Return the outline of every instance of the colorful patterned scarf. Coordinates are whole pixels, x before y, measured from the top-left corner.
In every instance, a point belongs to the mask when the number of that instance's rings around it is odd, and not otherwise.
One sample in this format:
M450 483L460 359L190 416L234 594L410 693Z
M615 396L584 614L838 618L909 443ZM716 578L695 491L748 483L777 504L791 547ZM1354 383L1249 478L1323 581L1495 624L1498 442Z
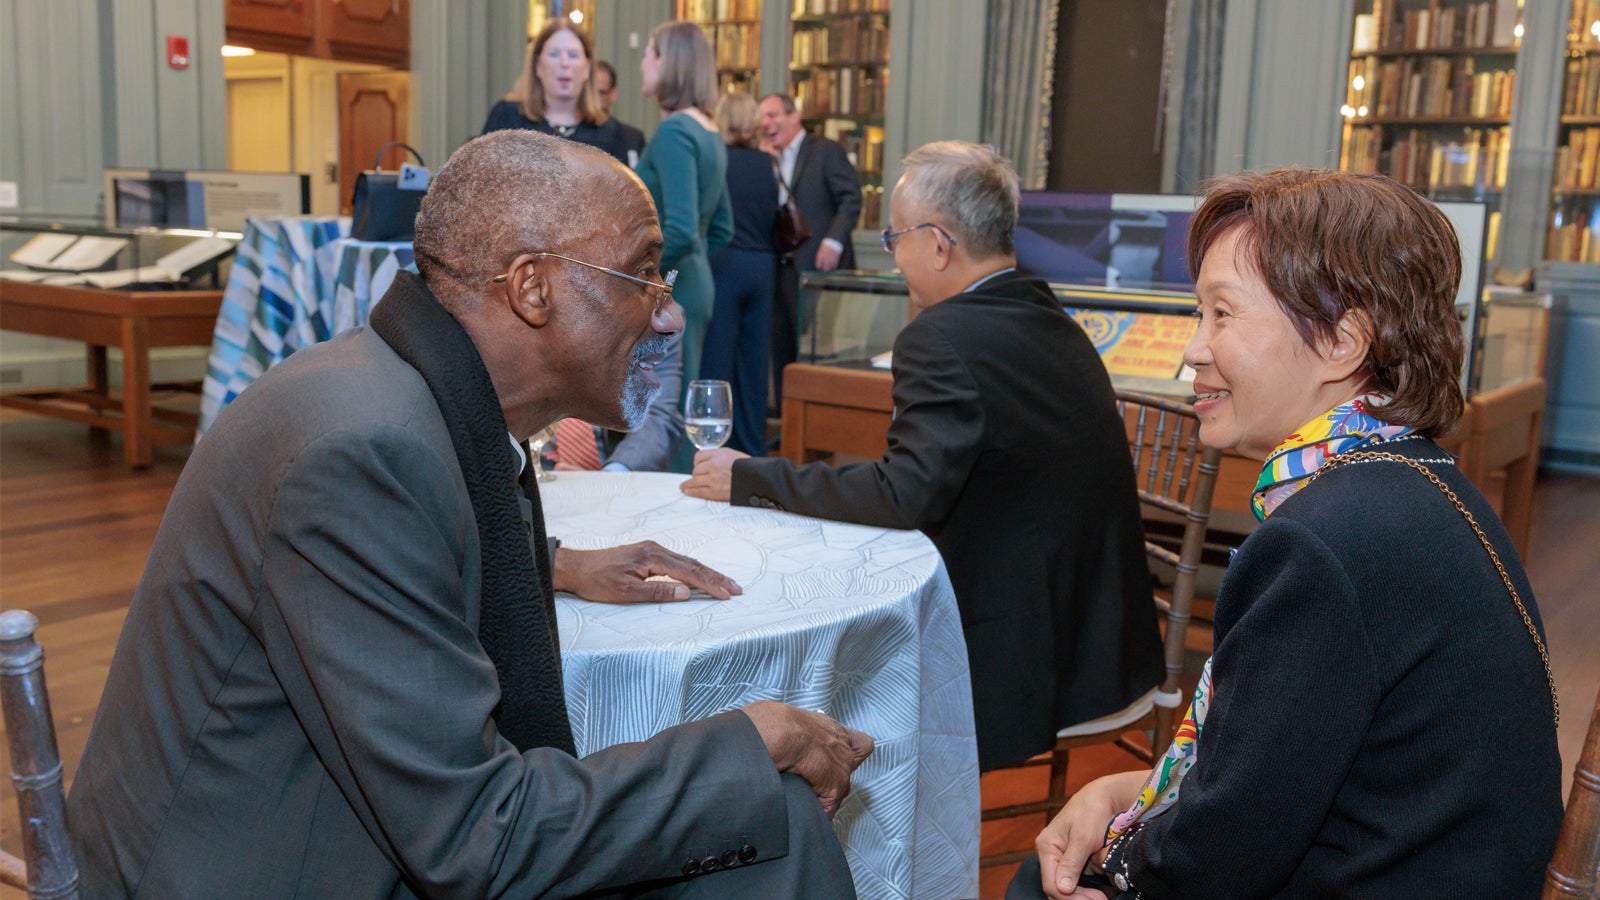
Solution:
M1305 424L1283 442L1268 456L1252 496L1252 507L1258 521L1263 521L1270 512L1300 489L1317 469L1331 456L1367 445L1395 439L1411 432L1410 426L1388 424L1373 414L1389 402L1389 398L1376 394L1369 394L1336 407Z
M1392 425L1377 418L1371 413L1389 402L1388 396L1369 394L1336 407L1300 427L1268 456L1251 499L1257 519L1262 521L1302 486L1331 456L1367 445L1393 440L1412 432L1411 427ZM1167 751L1156 763L1142 790L1127 810L1115 817L1109 826L1105 840L1107 845L1141 821L1164 813L1177 801L1181 782L1197 760L1198 742L1212 697L1212 659L1207 658L1191 703Z

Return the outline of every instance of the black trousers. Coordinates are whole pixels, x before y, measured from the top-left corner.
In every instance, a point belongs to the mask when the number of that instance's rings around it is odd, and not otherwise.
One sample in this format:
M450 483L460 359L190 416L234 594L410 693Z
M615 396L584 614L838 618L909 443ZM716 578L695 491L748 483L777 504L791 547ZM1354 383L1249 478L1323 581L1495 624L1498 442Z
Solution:
M799 346L799 335L801 329L799 271L792 257L782 257L779 262L777 285L771 315L771 336L772 406L781 416L783 369L789 364L797 360Z

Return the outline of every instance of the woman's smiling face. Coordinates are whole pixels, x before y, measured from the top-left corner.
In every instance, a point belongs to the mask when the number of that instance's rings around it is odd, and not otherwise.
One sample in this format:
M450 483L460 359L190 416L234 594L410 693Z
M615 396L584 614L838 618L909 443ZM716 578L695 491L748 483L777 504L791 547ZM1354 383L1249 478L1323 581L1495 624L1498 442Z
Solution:
M1250 244L1240 245L1244 227L1234 227L1216 238L1204 255L1196 285L1200 323L1184 354L1184 362L1195 370L1195 410L1201 422L1201 440L1207 445L1231 449L1249 458L1263 459L1296 430L1316 416L1352 398L1348 382L1332 370L1324 356L1306 344L1253 265Z

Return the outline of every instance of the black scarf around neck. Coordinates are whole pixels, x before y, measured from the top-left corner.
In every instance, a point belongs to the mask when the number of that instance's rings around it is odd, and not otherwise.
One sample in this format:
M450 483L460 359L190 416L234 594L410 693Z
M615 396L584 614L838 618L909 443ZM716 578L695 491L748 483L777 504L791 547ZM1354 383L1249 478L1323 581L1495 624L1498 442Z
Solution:
M478 637L497 672L502 697L494 715L499 732L521 751L549 746L575 755L563 690L549 555L537 485L529 478L523 490L532 507L532 540L520 512L513 475L515 455L493 383L469 335L415 274L402 271L369 318L369 325L405 361L418 371L431 390L451 437L478 526L482 553L482 594Z

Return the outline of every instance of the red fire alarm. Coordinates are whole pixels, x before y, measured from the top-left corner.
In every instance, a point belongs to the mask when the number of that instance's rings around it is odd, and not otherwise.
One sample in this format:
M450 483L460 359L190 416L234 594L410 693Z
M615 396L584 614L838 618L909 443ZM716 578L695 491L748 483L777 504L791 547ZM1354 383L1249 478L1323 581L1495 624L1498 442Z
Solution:
M174 69L187 69L190 62L187 37L170 35L167 38L167 52L169 66Z

